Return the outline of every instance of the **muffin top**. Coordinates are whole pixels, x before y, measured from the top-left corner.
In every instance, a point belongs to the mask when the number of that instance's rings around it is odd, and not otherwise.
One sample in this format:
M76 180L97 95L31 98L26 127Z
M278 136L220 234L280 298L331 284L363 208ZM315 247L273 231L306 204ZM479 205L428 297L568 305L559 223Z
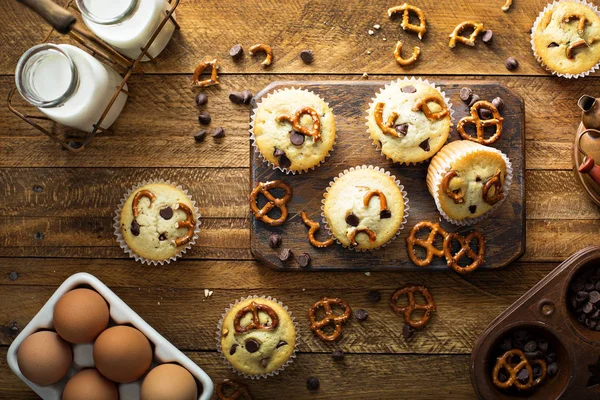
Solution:
M232 307L223 320L221 335L221 345L222 353L235 369L248 375L258 375L270 373L278 369L287 362L294 352L296 344L296 330L293 322L288 312L278 303L266 298L251 298L244 300Z
M120 229L125 242L134 253L144 258L157 261L166 260L175 255L190 242L193 236L195 227L197 223L197 217L194 213L194 205L185 193L177 187L163 183L151 183L143 186L132 192L125 202L121 210L120 221Z
M330 232L346 247L351 247L364 250L375 249L392 239L404 221L404 199L403 194L393 178L381 171L370 168L359 168L348 172L337 178L325 194L323 210Z
M582 4L563 1L555 5L545 12L533 33L533 42L537 55L546 66L552 70L560 73L575 74L586 72L595 66L600 60L600 17L589 7Z
M254 126L253 130L256 146L265 159L276 166L292 171L305 171L318 165L325 159L333 147L336 136L336 128L333 112L329 107L320 97L309 91L298 89L286 89L277 91L261 101L255 113Z
M449 108L440 92L428 84L416 80L404 81L399 80L391 83L377 95L370 107L368 115L368 127L370 135L376 146L382 150L383 154L395 162L404 163L415 163L424 161L432 157L446 142L450 131L451 119ZM432 113L429 117L426 113L426 109Z

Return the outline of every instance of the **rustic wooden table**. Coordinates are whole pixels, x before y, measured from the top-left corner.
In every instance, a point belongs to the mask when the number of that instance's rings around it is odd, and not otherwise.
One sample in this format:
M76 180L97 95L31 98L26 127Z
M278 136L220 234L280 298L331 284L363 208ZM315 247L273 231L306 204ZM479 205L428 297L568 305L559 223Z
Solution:
M501 11L502 0L414 0L428 15L428 32L422 44L423 56L413 68L402 70L391 56L395 42L399 37L411 46L419 42L415 34L407 34L385 14L395 0L302 1L182 0L177 13L181 29L154 65L144 65L145 74L134 75L128 86L134 95L110 134L99 135L87 151L72 155L11 114L4 105L0 113L0 398L23 399L36 397L9 369L6 363L7 347L63 280L75 272L86 271L101 279L158 331L205 369L215 382L233 376L216 354L214 330L223 308L239 297L254 294L275 296L285 302L300 321L300 353L295 363L278 377L248 383L256 399L301 398L364 398L458 399L475 397L469 378L470 351L477 336L490 321L573 252L598 241L600 212L574 179L571 160L572 138L580 120L576 101L584 92L597 96L600 91L600 75L569 81L550 76L535 61L529 43L530 26L547 2L543 0L516 0L508 14ZM365 71L371 79L391 80L406 74L427 76L432 80L494 80L522 95L526 108L526 179L527 243L525 256L504 270L483 272L464 277L451 272L371 273L276 273L254 261L249 250L250 224L247 198L249 183L248 108L231 104L227 93L249 88L254 94L274 80L359 80ZM185 184L199 205L204 219L200 239L189 255L168 267L145 267L127 258L114 239L112 225L113 211L125 190L141 180L160 177ZM41 41L50 30L39 17L12 0L0 0L0 99L13 87L16 61L27 48ZM393 290L409 282L428 285L439 307L428 327L408 343L401 338L401 321L390 312L387 301ZM332 346L312 336L305 317L309 305L323 295L342 296L355 308L366 308L371 315L365 323L353 320L345 326L343 338ZM223 126L228 136L195 144L193 134L199 129L190 76L197 62L215 57L222 61L221 85L207 90L214 127ZM458 23L471 19L480 20L495 32L493 44L447 49L447 36ZM272 45L276 62L264 70L257 59L247 57L234 64L227 53L233 44L242 43L246 49L258 41ZM319 393L309 393L304 382L311 375L321 378ZM298 56L302 49L313 49L316 62L305 66ZM520 61L520 69L509 73L503 63L511 55ZM378 305L367 301L368 290L380 289L383 299ZM339 347L347 353L344 363L334 362L329 353ZM205 299L205 288L215 292Z

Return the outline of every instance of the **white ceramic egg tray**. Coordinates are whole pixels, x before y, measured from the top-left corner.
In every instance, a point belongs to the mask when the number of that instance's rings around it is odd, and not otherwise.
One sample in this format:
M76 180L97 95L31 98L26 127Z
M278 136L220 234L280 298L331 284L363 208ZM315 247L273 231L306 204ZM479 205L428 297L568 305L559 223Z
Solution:
M172 362L180 365L187 369L200 384L198 400L207 400L211 398L213 391L213 383L208 375L202 369L168 341L138 315L112 291L97 278L87 273L77 273L68 278L55 292L40 310L15 339L9 348L7 356L10 369L44 400L60 400L64 386L70 377L82 369L94 367L93 354L93 344L72 345L74 357L73 363L66 377L52 385L44 386L36 385L23 376L17 362L17 352L22 342L30 335L40 330L53 329L53 312L55 305L62 296L69 291L78 287L87 285L99 293L108 303L110 310L110 325L130 324L143 333L154 346L154 357L152 367L159 364ZM119 384L119 392L120 400L138 400L142 379L126 384Z

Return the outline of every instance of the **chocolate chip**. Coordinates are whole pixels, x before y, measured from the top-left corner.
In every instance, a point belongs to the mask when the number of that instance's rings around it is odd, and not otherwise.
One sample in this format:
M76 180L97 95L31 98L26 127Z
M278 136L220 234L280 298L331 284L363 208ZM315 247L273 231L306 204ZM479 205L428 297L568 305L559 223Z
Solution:
M479 111L479 115L481 119L486 120L492 119L493 115L493 114L489 109L485 108L481 108Z
M410 326L411 325L405 324L403 327L402 334L405 340L409 339L410 338L414 335L415 331L415 329Z
M593 312L594 310L594 305L592 303L588 302L583 306L583 311L585 314L589 314Z
M306 382L306 387L307 385L308 390L318 390L320 386L320 382L318 378L316 377L309 377Z
M510 57L505 60L505 68L506 66L507 70L512 71L517 69L519 65L519 63L517 59L513 57Z
M416 93L417 89L413 86L411 85L403 87L402 87L401 91L405 93Z
M166 233L161 233L159 236L159 241L163 241L167 240L167 238Z
M475 205L471 205L470 207L469 205L469 211L472 213L470 214L475 214L477 210L477 206Z
M241 44L236 44L231 48L229 52L230 56L234 59L240 59L243 54L243 48Z
M294 130L292 130L290 136L290 140L293 145L298 146L302 145L303 144L305 140L305 136L302 134Z
M558 45L556 42L552 42L546 47L550 48L559 47L559 43Z
M473 90L471 88L467 87L464 87L460 89L459 95L460 99L464 102L469 103L473 94Z
M244 98L241 92L233 92L229 94L229 100L233 103L237 105L243 104L244 102Z
M500 347L501 350L506 352L507 351L511 350L513 348L512 343L512 339L508 337L506 338L504 338L499 347Z
M555 361L547 366L547 375L551 377L555 376L557 374L558 370L558 365Z
M261 359L260 363L263 368L266 368L268 364L269 360L268 358L265 358Z
M273 153L274 157L280 157L286 153L282 150L277 148L274 148L274 152Z
M134 236L139 236L140 232L140 226L136 220L133 220L131 224L130 231Z
M589 292L590 291L592 291L595 287L595 283L594 283L590 281L586 281L584 285L584 289Z
M280 235L278 234L271 234L269 238L269 244L270 248L274 249L280 246L282 239Z
M44 189L43 188L41 185L34 185L32 189L35 193L39 193L43 192Z
M593 312L588 315L589 318L597 320L600 319L600 309L597 309L597 310Z
M291 162L285 153L279 157L279 166L282 168L286 169L291 167Z
M506 382L508 380L508 376L505 372L501 370L498 374L498 380L501 382Z
M249 104L251 101L253 97L253 94L248 90L244 90L240 93L242 94L244 104Z
M523 350L526 352L533 352L537 350L537 345L536 341L532 340L530 341L528 341L524 346Z
M306 64L311 64L314 60L314 58L312 50L303 50L302 52L301 50L300 56L301 60Z
M234 355L237 349L238 345L238 344L235 343L231 346L230 351L230 355Z
M518 372L517 377L518 380L524 382L528 381L529 377L529 372L525 367Z
M257 341L253 339L250 339L245 342L245 346L246 350L250 353L254 353L259 350L260 345Z
M288 343L287 342L282 340L282 341L279 342L276 346L276 348L278 348L282 347L286 345L288 345Z
M589 329L594 330L598 322L592 319L586 318L585 320L585 324Z
M409 126L409 125L405 123L403 124L398 124L394 126L394 127L396 131L399 135L406 136Z
M533 374L534 378L540 377L542 373L541 366L538 364L534 364L532 368L533 370Z
M577 320L581 323L584 323L586 316L586 314L582 312L582 313L577 316Z
M594 290L589 293L589 301L594 304L597 304L599 301L600 303L600 294L599 292Z
M202 129L194 135L194 139L196 142L200 142L204 141L204 140L206 136L206 130Z
M354 312L356 318L361 322L367 320L368 316L368 311L364 309L359 309Z
M16 281L18 278L18 273L14 271L8 274L8 277L10 281Z
M556 354L554 353L548 353L546 356L546 360L547 364L550 364L555 362L556 360Z
M351 213L347 215L345 220L347 224L351 226L356 227L359 225L359 218L353 213Z
M423 149L425 152L429 152L430 150L429 139L427 139L425 140L419 144L419 147Z
M210 124L211 120L211 118L210 114L206 111L202 111L198 116L198 120L201 125L206 125Z
M492 100L492 104L499 110L501 110L504 106L504 102L502 98L498 97L497 97Z
M477 176L475 180L477 182L481 182L482 181L481 177Z
M380 213L380 219L388 219L392 217L391 211L386 209L387 210L382 210Z
M524 352L525 355L527 359L531 360L540 359L544 358L544 352L543 352L539 350L535 350L537 351L529 352Z
M490 44L493 40L493 31L491 30L487 30L483 32L482 37L482 41L487 44Z
M476 94L473 94L469 103L469 107L471 107L476 103L481 100L480 96Z
M302 253L298 255L298 263L301 267L305 267L309 266L311 259L309 254L307 253Z
M381 293L378 291L374 290L368 292L368 298L370 302L376 303L380 301L381 299Z
M198 107L202 106L206 104L208 100L208 98L205 94L201 92L196 95L195 100L196 104Z
M293 253L290 249L286 248L283 248L279 254L279 259L282 261L287 261L291 259L293 255Z
M44 239L44 235L45 236L43 232L35 232L34 235L34 239L36 240L40 240Z
M538 349L542 351L543 352L547 352L548 350L549 345L548 341L544 340L542 340L537 342Z
M159 211L160 216L164 219L166 220L170 220L173 216L173 210L171 207L167 206Z
M345 356L343 351L341 349L337 349L333 351L331 355L333 360L336 361L343 361Z
M219 127L215 129L212 135L213 138L222 138L225 136L225 132L223 128L221 127Z

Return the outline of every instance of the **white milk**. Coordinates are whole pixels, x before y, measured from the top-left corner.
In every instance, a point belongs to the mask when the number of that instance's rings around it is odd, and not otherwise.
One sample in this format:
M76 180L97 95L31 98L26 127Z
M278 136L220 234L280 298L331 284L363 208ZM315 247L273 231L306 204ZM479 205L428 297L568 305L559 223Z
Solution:
M41 112L56 122L82 131L91 132L94 124L98 121L122 80L121 76L115 71L102 63L86 52L74 46L65 44L54 45L50 44L42 44L32 48L23 55L19 61L16 74L17 88L25 100L38 107ZM101 124L102 128L108 129L121 113L128 96L121 92Z
M141 48L145 47L147 43L170 8L170 4L164 0L77 0L77 4L82 13L84 22L93 33L124 55L135 60L141 52ZM172 22L168 21L155 39L148 51L152 57L157 57L165 47L170 40L175 28ZM149 61L148 57L144 56L142 61Z

